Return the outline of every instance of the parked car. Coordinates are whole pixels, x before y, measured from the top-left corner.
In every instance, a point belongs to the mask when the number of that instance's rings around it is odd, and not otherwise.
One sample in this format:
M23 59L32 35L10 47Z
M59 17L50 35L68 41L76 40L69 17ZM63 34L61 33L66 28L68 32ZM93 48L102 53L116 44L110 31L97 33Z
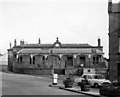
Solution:
M111 82L111 84L107 85L103 85L100 89L99 91L100 95L111 97L120 97L120 80L116 80L116 81Z
M97 88L103 84L110 84L112 82L109 80L105 79L103 75L99 74L83 74L81 77L77 78L75 78L74 83L77 84L80 82L82 82L82 79L83 81L85 77L86 77L90 84L92 86Z

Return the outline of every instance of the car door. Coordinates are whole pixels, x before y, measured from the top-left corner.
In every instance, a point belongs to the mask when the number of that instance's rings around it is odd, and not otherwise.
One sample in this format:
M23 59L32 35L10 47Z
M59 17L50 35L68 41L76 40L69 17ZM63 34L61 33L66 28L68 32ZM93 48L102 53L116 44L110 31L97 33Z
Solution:
M93 87L94 81L94 80L92 75L90 75L89 78L89 82Z

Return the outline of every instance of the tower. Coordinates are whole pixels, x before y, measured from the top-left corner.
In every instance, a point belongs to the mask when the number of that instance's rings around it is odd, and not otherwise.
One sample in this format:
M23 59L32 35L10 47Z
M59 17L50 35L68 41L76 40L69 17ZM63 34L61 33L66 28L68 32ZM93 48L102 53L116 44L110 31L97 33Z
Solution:
M120 4L118 3L112 3L112 0L109 0L108 5L109 22L109 35L108 33L109 37L109 78L112 80L114 80L118 78L119 76L120 78L120 50L119 52L120 46Z

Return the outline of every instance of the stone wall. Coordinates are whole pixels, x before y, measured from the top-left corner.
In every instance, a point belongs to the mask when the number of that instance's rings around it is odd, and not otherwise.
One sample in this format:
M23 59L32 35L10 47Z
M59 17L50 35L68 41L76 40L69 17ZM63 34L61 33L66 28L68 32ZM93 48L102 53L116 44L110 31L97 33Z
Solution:
M120 12L110 12L109 15L109 76L110 80L114 80L117 79L119 74L117 73L119 72L118 68L118 64L120 61L119 46L119 41L120 29L119 31L120 25Z

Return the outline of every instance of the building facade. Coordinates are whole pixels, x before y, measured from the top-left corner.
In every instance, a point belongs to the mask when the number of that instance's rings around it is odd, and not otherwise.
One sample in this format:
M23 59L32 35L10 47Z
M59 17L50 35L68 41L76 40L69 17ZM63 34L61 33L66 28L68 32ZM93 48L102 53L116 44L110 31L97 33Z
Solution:
M120 2L118 3L112 3L112 0L109 0L108 6L109 22L109 78L112 80L114 80L118 78L119 76L120 78Z
M37 44L25 44L23 40L22 42L21 40L20 45L17 45L16 39L14 42L14 46L12 48L10 43L10 49L8 49L8 69L14 72L22 73L37 74L50 74L54 73L61 74L68 74L71 72L74 74L81 74L83 68L84 69L88 69L89 73L90 71L90 69L94 69L96 73L104 73L106 69L106 67L103 56L104 55L103 51L103 47L101 45L101 41L102 40L98 39L98 45L96 46L92 46L88 44L64 44L59 41L58 38L57 38L55 42L52 44L42 44L39 39Z

